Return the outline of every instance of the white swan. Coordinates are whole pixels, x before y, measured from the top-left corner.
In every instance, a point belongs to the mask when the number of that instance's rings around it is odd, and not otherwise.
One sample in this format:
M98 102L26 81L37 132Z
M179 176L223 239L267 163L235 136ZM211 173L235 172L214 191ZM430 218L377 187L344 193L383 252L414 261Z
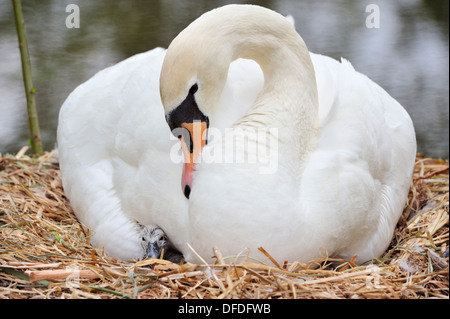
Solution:
M148 251L141 238L155 224L161 227L188 261L195 261L195 257L185 244L189 242L197 253L209 260L215 245L226 255L236 254L246 247L255 255L261 245L277 260L308 260L327 250L328 254L350 257L356 254L359 261L377 257L388 245L406 199L415 155L415 136L410 118L401 106L377 85L353 69L347 61L338 62L330 58L308 53L303 41L286 19L270 10L255 6L230 5L206 13L181 32L168 49L159 83L159 75L165 54L164 49L156 49L133 57L102 71L78 88L68 97L61 110L58 131L58 142L64 189L77 215L93 232L92 244L104 247L106 253L124 259L144 258ZM270 151L277 147L277 170L272 174L260 174L261 163L233 163L203 162L187 166L182 175L182 164L172 162L170 154L177 142L169 139L170 131L164 119L164 110L171 128L186 127L197 119L209 122L209 134L218 126L223 135L210 138L201 153L202 157L220 150L230 136L243 139L247 130L224 133L226 127L277 129L278 137L257 145ZM248 151L253 142L247 139L246 144L235 143L237 156ZM189 201L184 197L180 187L181 177L190 186ZM236 58L249 58L258 62L261 69L253 62ZM194 145L193 153L200 153L200 146ZM187 158L194 156L184 147ZM194 143L205 144L193 136ZM159 97L159 84L164 108Z
M220 107L219 103L229 64L237 58L253 59L260 65L264 74L264 87L247 113L233 124L233 128L241 128L230 133L235 140L234 155L243 157L260 148L270 152L276 146L277 170L271 174L260 174L263 163L233 163L199 162L192 176L192 185L187 185L190 195L187 229L189 242L197 253L205 258L210 258L212 246L218 246L224 255L232 255L246 248L255 253L260 245L277 260L308 260L317 257L321 252L348 258L356 254L357 262L377 257L387 248L405 203L416 153L415 135L411 119L401 105L368 78L355 71L348 61L337 62L322 56L310 55L302 39L286 19L273 11L256 6L229 5L206 13L181 32L169 46L161 72L160 88L167 119L171 129L182 127L192 130L194 120L205 122L198 130L205 130L209 122L213 125ZM216 139L204 147L202 154L221 150L229 137L226 132L222 139ZM259 140L245 134L255 129L277 128L277 134L270 132L269 138ZM191 151L194 160L200 153L198 143L206 144L191 131L193 147L184 147L184 151ZM181 248L188 260L194 257L185 249ZM190 182L185 171L183 176L186 185Z

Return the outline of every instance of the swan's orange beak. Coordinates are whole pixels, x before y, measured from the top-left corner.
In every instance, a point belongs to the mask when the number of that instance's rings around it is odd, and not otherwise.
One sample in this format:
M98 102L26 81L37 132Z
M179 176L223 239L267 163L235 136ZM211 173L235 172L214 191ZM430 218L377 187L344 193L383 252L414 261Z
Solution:
M182 189L184 194L188 200L191 191L192 185L192 174L195 169L195 164L199 162L199 156L203 147L206 143L206 135L207 123L202 121L196 121L192 123L182 123L181 127L186 129L189 133L189 141L186 134L180 138L182 150L184 155L184 164L182 178Z

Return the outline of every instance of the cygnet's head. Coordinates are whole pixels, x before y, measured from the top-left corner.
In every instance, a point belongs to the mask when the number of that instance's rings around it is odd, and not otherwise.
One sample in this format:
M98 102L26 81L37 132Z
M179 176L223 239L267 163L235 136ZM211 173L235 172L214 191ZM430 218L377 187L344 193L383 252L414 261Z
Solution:
M144 258L154 258L158 259L162 257L163 259L178 263L183 259L183 255L174 247L164 232L161 228L155 225L150 226L142 228L141 237L141 244L145 252Z

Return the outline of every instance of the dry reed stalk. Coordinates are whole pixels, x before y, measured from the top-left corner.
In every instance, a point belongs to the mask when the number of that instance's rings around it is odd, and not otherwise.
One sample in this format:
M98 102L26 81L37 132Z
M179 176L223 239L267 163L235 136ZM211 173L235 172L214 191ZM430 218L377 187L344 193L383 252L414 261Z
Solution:
M61 269L57 270L48 270L34 271L28 270L23 273L29 277L30 282L37 282L43 280L47 280L51 281L73 279L78 279L76 280L85 279L96 279L100 277L99 275L94 272L90 270L68 269Z
M448 249L449 197L448 186L448 162L418 157L415 167L414 178L406 207L397 227L390 247L382 257L359 266L350 260L333 269L326 265L336 260L322 258L305 263L296 261L266 265L250 261L247 251L234 258L225 258L218 247L213 248L218 263L212 265L174 264L164 260L149 259L133 263L117 260L104 255L101 249L94 249L89 242L89 232L76 220L62 188L58 162L51 152L37 158L28 157L24 148L15 156L0 157L0 299L39 298L183 298L187 299L232 298L256 298L260 299L299 298L319 299L324 298L448 298L448 257L443 257L443 252ZM261 247L260 251L271 259L270 253Z

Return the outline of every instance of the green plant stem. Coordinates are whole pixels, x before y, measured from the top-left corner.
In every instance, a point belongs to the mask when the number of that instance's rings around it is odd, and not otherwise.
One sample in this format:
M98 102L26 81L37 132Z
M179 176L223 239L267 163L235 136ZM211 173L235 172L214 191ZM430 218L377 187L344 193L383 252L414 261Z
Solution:
M27 40L26 38L22 8L20 0L12 0L14 8L15 19L18 36L21 57L23 76L25 90L27 102L27 107L31 139L31 146L35 154L39 156L43 153L38 119L35 100L35 90L32 79L31 70L31 65L29 56Z

